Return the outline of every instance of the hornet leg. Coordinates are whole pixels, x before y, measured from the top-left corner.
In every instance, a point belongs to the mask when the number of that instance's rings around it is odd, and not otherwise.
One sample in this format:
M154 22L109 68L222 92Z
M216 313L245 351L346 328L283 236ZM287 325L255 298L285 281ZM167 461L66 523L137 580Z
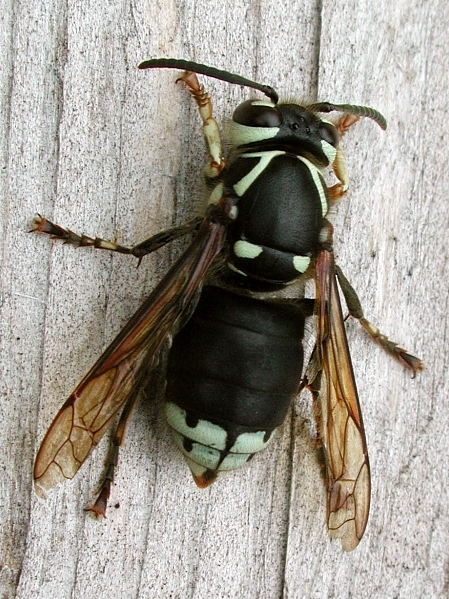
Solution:
M62 239L64 243L73 245L77 247L92 247L105 250L113 251L125 254L132 254L140 260L146 255L154 251L168 243L176 239L196 231L203 219L201 217L197 217L181 225L165 230L132 247L128 247L122 246L114 242L98 238L92 238L83 234L79 235L68 229L63 228L38 215L33 221L31 232L42 232L50 235L55 239Z
M330 206L336 204L347 192L349 185L349 177L345 158L340 145L337 149L337 154L332 166L335 175L339 182L329 188ZM335 125L341 139L344 136L350 127L356 123L359 119L359 117L354 115L344 115Z
M192 72L187 71L176 81L182 81L186 84L198 107L201 118L203 122L203 131L210 160L205 169L205 174L208 179L215 179L220 175L225 165L225 161L222 155L222 145L219 127L217 121L213 118L212 113L213 108L211 99L209 95L205 90L203 85L200 85L196 74Z
M344 296L350 315L358 320L361 325L373 340L377 343L388 353L392 356L404 366L412 370L414 374L423 369L422 361L418 358L412 355L392 341L364 317L364 313L359 299L356 292L342 272L340 267L336 265L336 272L340 286Z

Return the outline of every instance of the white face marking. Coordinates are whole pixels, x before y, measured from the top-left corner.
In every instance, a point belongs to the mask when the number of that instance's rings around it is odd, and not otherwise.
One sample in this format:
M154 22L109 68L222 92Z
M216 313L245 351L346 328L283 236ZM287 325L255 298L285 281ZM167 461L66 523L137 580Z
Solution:
M244 158L260 158L259 162L252 170L233 186L235 192L240 197L246 192L249 187L260 175L267 167L273 158L286 153L283 151L273 150L275 151L247 153L240 155Z
M249 276L244 272L235 267L232 263L228 262L227 265L230 269L231 270L243 276Z
M259 451L265 448L271 440L273 436L275 431L271 434L267 441L264 440L266 434L264 430L252 433L248 432L242 434L238 436L236 441L232 447L230 451L234 453L251 454Z
M224 450L226 446L227 432L221 427L204 420L199 420L197 425L193 428L186 425L186 411L181 409L175 404L171 402L167 402L165 406L166 417L168 423L171 428L188 438L219 450Z
M267 100L256 100L258 99L254 100L251 103L252 106L264 106L274 108L275 106L276 105Z
M305 256L294 256L293 259L293 265L295 269L296 270L300 273L304 273L307 269L310 263L310 258Z
M231 121L229 128L229 137L232 145L235 146L245 145L251 143L275 137L279 131L279 127L252 127Z
M257 245L248 242L243 240L238 240L234 245L233 249L236 256L240 258L246 258L253 259L260 255L263 251L263 248Z
M334 161L337 153L337 149L325 140L321 140L322 149L324 154L328 159L330 164L333 164Z
M308 168L311 174L314 181L316 187L319 193L321 203L322 211L322 216L325 217L328 211L328 206L325 187L324 186L321 173L319 169L307 159L301 156L298 156L298 159L304 163Z
M218 204L218 203L223 196L223 191L224 185L223 183L219 183L213 190L210 196L208 201L208 205L214 204L214 205Z

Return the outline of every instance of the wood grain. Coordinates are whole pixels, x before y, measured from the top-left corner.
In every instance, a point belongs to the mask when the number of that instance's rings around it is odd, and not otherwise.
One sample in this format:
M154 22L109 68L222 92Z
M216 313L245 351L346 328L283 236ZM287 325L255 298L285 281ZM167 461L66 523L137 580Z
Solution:
M449 126L446 116L449 6L445 0L403 2L258 0L109 3L4 1L0 36L1 257L1 306L0 597L25 599L150 598L307 598L311 597L442 598L449 595L449 524L448 289L449 171L446 166ZM161 56L190 58L276 86L283 97L373 105L389 119L386 134L367 120L354 127L344 142L352 188L334 214L336 259L360 295L366 314L390 336L424 359L427 369L414 380L368 340L356 322L348 322L348 333L365 423L373 476L372 512L366 533L357 551L346 555L325 530L325 494L311 436L312 414L308 394L301 395L276 442L247 467L205 491L197 490L163 423L160 401L141 403L132 421L113 490L107 521L96 523L83 512L98 484L106 447L103 443L74 480L53 491L45 503L35 496L32 485L32 465L37 448L58 407L181 251L178 245L146 258L138 271L129 257L66 247L26 232L36 211L69 228L130 244L193 216L203 196L201 172L205 157L197 113L186 91L174 85L175 73L136 71L140 60ZM249 92L217 81L207 81L220 123Z

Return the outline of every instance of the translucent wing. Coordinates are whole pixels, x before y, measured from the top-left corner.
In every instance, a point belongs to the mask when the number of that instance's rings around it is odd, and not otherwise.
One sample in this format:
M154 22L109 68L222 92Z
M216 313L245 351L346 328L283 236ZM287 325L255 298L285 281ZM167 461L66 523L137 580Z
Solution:
M38 494L45 497L45 491L65 479L71 479L110 426L116 413L121 410L140 381L143 368L151 368L157 351L166 336L190 304L203 279L210 264L223 246L225 227L206 218L189 247L111 344L63 405L46 434L38 453L34 469L35 484Z
M347 341L337 285L333 253L323 249L317 258L316 273L318 333L315 359L318 372L316 376L314 395L319 399L321 419L320 426L325 455L328 491L328 526L331 537L341 539L343 550L350 551L356 548L364 532L369 514L370 498L370 471L364 429Z

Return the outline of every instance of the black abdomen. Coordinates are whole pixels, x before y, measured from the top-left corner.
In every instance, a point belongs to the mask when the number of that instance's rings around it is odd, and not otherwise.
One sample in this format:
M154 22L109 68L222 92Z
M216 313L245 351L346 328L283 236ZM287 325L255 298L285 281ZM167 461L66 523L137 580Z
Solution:
M299 306L283 303L272 303L238 295L215 287L206 287L191 319L175 338L169 356L167 383L167 415L170 426L176 431L175 435L178 445L186 457L197 481L202 486L216 479L219 473L242 465L257 451L264 448L274 430L283 422L291 400L297 393L301 377L303 360L302 340L304 328L304 317Z

